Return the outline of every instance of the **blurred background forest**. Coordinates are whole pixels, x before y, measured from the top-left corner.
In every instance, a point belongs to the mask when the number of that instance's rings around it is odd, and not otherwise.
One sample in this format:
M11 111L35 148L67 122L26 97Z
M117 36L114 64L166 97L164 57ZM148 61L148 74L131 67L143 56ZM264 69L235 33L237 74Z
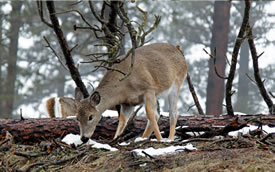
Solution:
M244 8L244 1L234 1L230 2L222 1L186 1L172 0L162 1L158 0L152 1L146 1L126 2L125 8L131 21L141 22L143 15L135 8L138 6L148 12L148 23L152 25L155 15L161 16L161 21L158 27L147 37L153 39L149 42L169 42L175 45L180 45L189 64L189 73L201 104L206 114L224 113L224 85L225 81L217 77L213 70L212 59L204 52L203 48L210 52L217 48L217 66L220 74L224 75L228 73L229 67L226 63L226 56L230 62L232 51L242 20ZM38 13L36 1L0 1L0 118L10 118L18 116L20 107L23 111L23 115L30 117L37 117L45 115L43 103L46 99L55 96L64 96L73 97L75 85L68 71L61 64L58 59L48 47L43 37L47 38L65 65L62 53L53 30L42 22ZM103 69L93 72L95 64L78 62L90 60L87 54L105 51L101 48L93 45L100 43L91 30L74 30L74 25L83 25L83 21L77 13L62 13L72 9L77 9L93 24L98 24L91 12L86 1L75 4L76 1L56 1L55 6L62 29L71 48L75 47L72 52L73 58L78 67L86 87L91 91L90 83L96 86L104 73ZM275 3L271 1L253 1L250 16L250 22L253 28L258 53L264 52L259 61L261 75L268 91L275 92L275 62L274 58L275 40L274 31ZM236 92L233 96L233 110L251 114L260 113L268 113L268 109L261 96L257 87L247 76L253 77L252 62L248 45L246 41L242 44L235 78L233 84L233 88ZM182 85L179 104L179 114L198 114L195 107L190 108L194 104L186 82ZM122 49L125 53L131 47L130 39L126 37ZM160 104L163 112L168 110L167 104L161 100ZM96 6L100 9L100 2L95 2ZM48 19L48 13L45 12L45 18ZM220 84L221 90L215 87ZM220 37L215 39L215 35Z

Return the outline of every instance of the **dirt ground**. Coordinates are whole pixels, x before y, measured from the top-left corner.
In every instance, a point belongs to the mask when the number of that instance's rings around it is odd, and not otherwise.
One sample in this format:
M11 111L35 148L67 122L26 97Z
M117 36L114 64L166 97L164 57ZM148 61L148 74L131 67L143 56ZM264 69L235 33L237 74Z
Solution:
M104 150L84 147L76 148L69 146L52 147L50 146L46 148L40 145L32 146L28 146L12 144L2 145L0 155L0 171L63 171L61 172L104 171L163 171L167 172L172 171L190 171L194 172L209 171L213 172L226 171L244 171L253 172L259 171L270 172L275 171L275 154L273 148L265 145L259 144L248 139L230 139L226 140L206 140L191 142L198 149L195 151L182 151L163 156L152 156L148 155L144 157L136 155L132 150L136 148L144 148L153 147L155 148L166 147L170 145L184 145L187 143L162 143L146 141L135 143L125 146L113 145L120 150L112 152Z
M209 152L190 152L188 153L184 152L166 156L161 156L156 159L137 157L133 156L130 152L121 152L107 153L103 154L94 160L86 157L85 161L80 161L74 164L69 165L63 168L61 171L107 171L176 171L180 172L184 171L189 172L191 171L194 172L209 171L213 172L236 171L247 171L251 172L258 171L270 172L275 171L275 155L269 152L250 148L251 149L243 149L221 150L213 151Z

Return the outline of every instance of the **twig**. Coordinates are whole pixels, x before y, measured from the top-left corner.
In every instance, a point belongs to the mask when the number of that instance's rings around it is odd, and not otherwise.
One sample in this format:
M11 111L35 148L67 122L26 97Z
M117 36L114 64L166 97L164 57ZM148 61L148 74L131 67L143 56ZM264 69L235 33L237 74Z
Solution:
M213 62L214 66L214 70L217 76L222 79L228 79L228 77L221 76L218 72L217 70L216 63L216 48L214 51L214 55L211 54L207 52L207 50L203 48L203 50L206 54L210 56L211 59L212 57L214 64Z
M270 90L269 93L274 99L275 97L275 96Z
M88 148L90 147L86 146L88 147L83 151L82 151L77 154L73 156L62 160L46 161L39 162L31 164L24 170L21 171L24 172L29 172L31 169L32 168L36 166L40 166L40 168L42 168L46 166L52 165L56 165L64 163L68 161L70 161L81 156L85 154L89 149Z
M60 63L64 68L64 69L68 71L67 65L66 67L65 64L62 62L61 57L59 57L57 53L54 49L50 44L46 37L44 35L43 37L47 44L47 47L50 48L57 58Z
M44 19L43 8L43 2L40 0L38 2L37 0L37 5L39 14L41 21L47 25L48 27L53 28L53 25L48 22Z
M131 61L130 68L128 72L124 77L120 79L122 81L123 80L131 74L133 70L135 59L135 50L138 46L137 47L136 36L136 31L133 27L127 16L127 13L124 11L123 7L121 7L118 9L117 5L115 8L117 9L118 13L118 14L124 23L126 23L126 26L128 29L131 40L132 46L131 52L132 56L131 57Z
M246 75L251 82L257 86L257 85L256 81L251 78L248 74L247 72Z
M0 143L0 147L4 144L8 142L9 141L11 140L8 138L5 139L5 140Z
M13 151L12 154L19 156L25 157L29 159L30 159L34 157L43 156L41 155L46 155L49 153L45 152L40 152L36 153L32 152L23 152Z
M22 108L20 108L20 120L25 120L22 113Z
M266 140L270 137L274 135L275 135L274 131L273 133L270 133L268 134L260 140L258 141L265 143L266 143Z
M127 74L118 69L116 69L114 68L101 65L98 65L94 67L99 68L99 67L104 68L111 71L115 71L120 73L125 76L127 75Z
M198 99L194 88L190 77L188 72L187 74L187 78L189 89L191 93L195 104L200 115L205 115L201 107ZM184 57L184 54L179 45L176 46L178 50L179 50L183 57ZM189 107L187 111L191 110L190 109L190 107Z
M189 111L189 110L193 108L195 105L196 107L196 104L192 104L194 105L189 106L187 110L188 113Z
M157 159L144 151L141 152L147 156L152 159Z
M225 55L226 62L227 62L230 67L231 65L227 56Z
M55 13L55 15L63 14L72 12L76 12L78 15L79 13L79 15L84 22L89 26L91 30L94 30L95 29L85 18L80 11L74 9L72 10L66 11Z
M73 6L76 5L83 2L81 1L83 0L80 0L71 4L69 5Z
M188 73L187 74L187 78L189 89L191 93L195 104L200 115L205 115L202 109L197 96L194 88L190 77Z

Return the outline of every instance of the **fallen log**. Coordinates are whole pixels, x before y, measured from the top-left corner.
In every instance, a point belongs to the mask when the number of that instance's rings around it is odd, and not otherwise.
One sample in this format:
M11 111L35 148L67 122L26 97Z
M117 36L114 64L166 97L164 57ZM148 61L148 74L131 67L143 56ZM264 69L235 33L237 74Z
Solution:
M75 134L79 134L79 130L78 123L75 119L63 118L43 118L37 119L38 118L33 118L29 119L0 119L0 140L4 140L7 132L9 132L13 137L15 143L26 144L38 144L42 141L49 141L58 138L62 139L65 135L70 133ZM216 126L225 126L232 122L237 117L233 117L226 115L217 117L215 116L180 116L178 120L177 126L189 126L189 128L182 128L178 130L179 134L183 137L183 132L189 131L193 129L199 131L209 131L209 128ZM116 128L118 124L118 118L103 117L96 128L94 135L93 134L92 139L101 140L112 140L115 134ZM147 118L141 117L136 117L131 124L124 133L129 138L141 135L145 127L147 122ZM275 115L248 115L244 116L237 116L241 124L243 121L247 121L253 118L260 118L257 120L252 121L258 123L275 127ZM169 118L162 115L158 123L161 131L164 131L163 136L167 138L169 131Z

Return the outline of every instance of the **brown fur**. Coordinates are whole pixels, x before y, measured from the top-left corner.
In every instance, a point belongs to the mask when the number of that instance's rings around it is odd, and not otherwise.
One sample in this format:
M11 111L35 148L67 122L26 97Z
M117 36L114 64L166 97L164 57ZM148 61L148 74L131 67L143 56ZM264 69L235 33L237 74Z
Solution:
M60 97L59 102L60 100L61 108L62 117L75 116L76 110L76 104L74 99L66 97Z
M50 117L50 118L54 118L55 116L55 112L54 108L55 104L55 98L53 97L49 99L46 101L46 108L48 113Z

